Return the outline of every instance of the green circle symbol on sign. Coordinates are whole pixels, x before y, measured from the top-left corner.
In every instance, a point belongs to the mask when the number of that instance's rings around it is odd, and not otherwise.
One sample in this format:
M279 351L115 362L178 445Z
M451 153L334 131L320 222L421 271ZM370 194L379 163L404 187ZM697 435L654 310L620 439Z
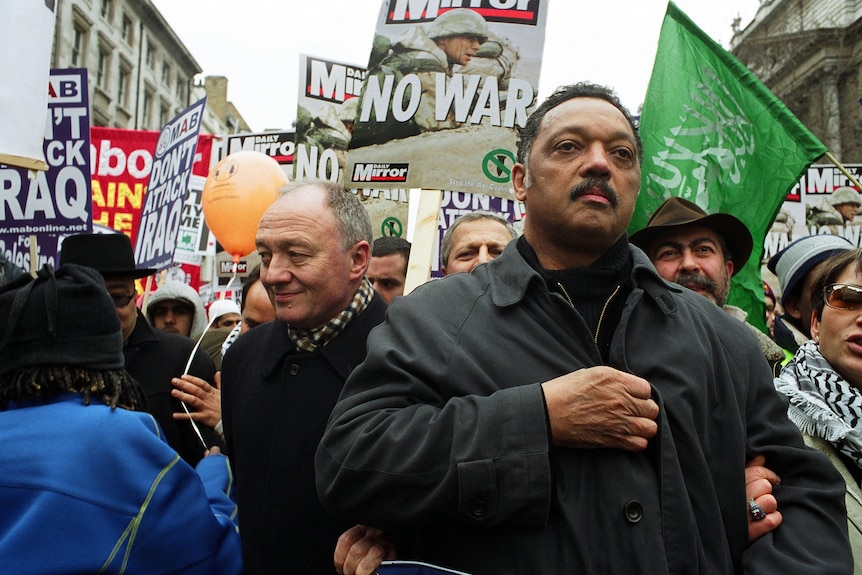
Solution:
M381 224L381 235L386 236L401 237L403 232L403 225L400 220L394 217L386 217Z
M485 176L495 183L508 183L511 179L511 167L507 165L506 160L510 160L513 165L516 161L515 155L510 150L504 149L495 149L484 156L482 169Z

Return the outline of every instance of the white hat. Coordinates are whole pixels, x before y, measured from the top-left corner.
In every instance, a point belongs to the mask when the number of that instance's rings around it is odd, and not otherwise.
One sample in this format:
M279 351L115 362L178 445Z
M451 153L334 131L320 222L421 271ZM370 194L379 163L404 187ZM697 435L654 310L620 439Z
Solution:
M231 299L218 299L211 304L208 311L208 319L212 322L225 314L232 313L241 314L240 310L236 303Z

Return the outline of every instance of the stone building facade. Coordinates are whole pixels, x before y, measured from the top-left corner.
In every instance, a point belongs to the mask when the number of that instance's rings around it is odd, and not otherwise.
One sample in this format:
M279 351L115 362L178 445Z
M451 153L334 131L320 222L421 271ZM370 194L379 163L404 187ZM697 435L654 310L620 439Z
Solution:
M835 158L846 164L862 163L862 62L862 0L763 0L755 17L742 31L737 28L731 42L731 52L744 64L823 142Z
M209 104L209 79L195 83L195 76L201 73L201 67L155 6L151 0L57 0L55 30L51 64L52 68L88 68L92 125L131 129L158 130L180 111L207 93L208 103L202 131L215 134L227 134L251 131L239 113L227 100L227 79L219 76L212 84L215 90L211 97L220 103L216 108Z

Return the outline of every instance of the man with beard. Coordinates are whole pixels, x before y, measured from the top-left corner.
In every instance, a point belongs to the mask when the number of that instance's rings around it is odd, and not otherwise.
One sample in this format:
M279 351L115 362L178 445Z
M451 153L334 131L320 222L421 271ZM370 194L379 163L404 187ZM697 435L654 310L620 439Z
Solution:
M742 269L751 254L753 242L751 234L743 223L732 215L723 213L708 214L694 203L679 197L670 197L653 213L644 229L632 234L629 242L643 249L661 276L666 280L683 286L703 295L732 316L745 322L748 315L743 309L726 304L730 286L730 279L737 272ZM753 326L746 323L757 339L765 358L776 375L785 356L782 349L765 334Z

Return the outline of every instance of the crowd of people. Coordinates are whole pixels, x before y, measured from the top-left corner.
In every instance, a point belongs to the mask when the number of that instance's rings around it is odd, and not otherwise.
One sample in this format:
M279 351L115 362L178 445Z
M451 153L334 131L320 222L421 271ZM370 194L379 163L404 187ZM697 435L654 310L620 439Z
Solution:
M207 313L195 290L169 281L153 293L144 312L138 307L135 281L156 271L136 268L131 243L126 235L81 234L64 239L57 269L46 266L34 278L4 264L0 278L0 438L0 557L13 573L331 573L371 575L396 556L473 574L565 573L862 573L862 249L829 234L798 239L769 260L781 298L770 287L774 340L747 323L745 313L727 304L731 278L750 259L754 240L743 223L729 214L710 214L685 199L669 198L631 238L626 233L640 186L642 146L635 122L610 89L584 82L558 89L530 115L521 133L512 179L515 195L527 209L521 236L504 217L482 211L463 215L446 230L439 253L444 276L403 295L412 246L403 238L373 238L371 221L359 198L330 181L307 179L288 184L260 219L255 243L262 262L243 283L240 305L216 301ZM195 345L211 332L219 332L211 346Z

